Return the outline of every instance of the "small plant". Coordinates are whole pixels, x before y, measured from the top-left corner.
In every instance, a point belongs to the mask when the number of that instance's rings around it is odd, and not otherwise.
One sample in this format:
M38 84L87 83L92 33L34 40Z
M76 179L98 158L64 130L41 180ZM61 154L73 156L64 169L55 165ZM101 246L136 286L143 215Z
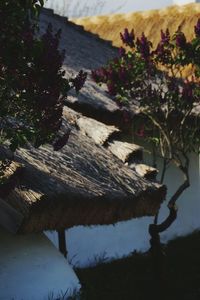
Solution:
M115 101L121 106L125 106L131 109L136 106L140 109L140 116L133 124L135 134L149 143L153 145L155 156L163 158L163 169L160 181L163 182L167 167L171 163L175 164L183 175L183 181L168 203L169 215L164 222L158 225L156 215L154 224L150 224L149 231L152 237L151 244L159 246L159 233L167 229L176 218L177 215L176 202L183 192L190 186L189 169L190 160L189 155L191 152L199 153L200 139L199 137L200 129L198 108L200 104L200 19L194 28L195 37L192 41L188 42L184 34L179 28L171 37L169 30L161 31L161 40L154 49L152 44L143 33L141 37L136 39L133 29L131 32L126 29L121 34L121 39L126 48L121 47L119 51L119 57L111 61L106 66L92 72L93 79L99 84L103 83L107 85L108 92L114 101ZM186 67L190 69L190 74L186 75L185 71Z

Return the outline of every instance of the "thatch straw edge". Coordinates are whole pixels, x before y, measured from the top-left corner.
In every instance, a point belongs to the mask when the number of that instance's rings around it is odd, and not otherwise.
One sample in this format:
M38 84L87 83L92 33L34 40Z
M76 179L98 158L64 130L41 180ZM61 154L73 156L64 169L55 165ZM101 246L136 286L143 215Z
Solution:
M156 214L166 194L166 187L161 185L159 189L148 188L146 191L142 191L138 196L133 199L133 195L129 195L124 199L116 198L112 200L105 197L100 197L93 199L74 198L74 195L68 195L67 200L65 195L59 195L58 199L45 199L45 197L31 207L30 213L30 217L27 217L24 221L19 232L27 233L30 232L38 232L44 230L57 230L70 228L74 226L81 225L89 226L92 225L104 225L113 224L120 221L128 220L132 218L145 216L152 216ZM59 201L59 205L57 205L57 201Z

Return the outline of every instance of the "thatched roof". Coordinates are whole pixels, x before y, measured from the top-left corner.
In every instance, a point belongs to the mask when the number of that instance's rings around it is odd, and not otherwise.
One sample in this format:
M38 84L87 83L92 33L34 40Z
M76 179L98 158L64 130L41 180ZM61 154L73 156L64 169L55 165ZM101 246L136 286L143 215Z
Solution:
M160 33L161 29L165 30L168 28L171 33L174 33L180 25L181 30L185 33L187 38L190 40L194 37L194 24L195 26L199 17L200 19L200 4L196 3L181 6L175 5L163 9L157 10L152 10L141 12L137 12L122 14L117 14L102 16L89 17L85 18L73 19L73 22L84 27L85 30L99 35L104 40L112 41L113 45L120 47L122 44L119 33L123 31L125 27L130 30L134 28L136 36L141 36L142 32L152 41L153 45L157 45L160 39Z
M185 33L189 40L192 38L195 24L200 16L200 4L190 4L183 6L174 6L159 10L126 14L92 17L74 20L76 24L71 22L65 18L54 14L52 10L44 9L41 16L40 25L42 33L50 21L55 29L62 28L61 44L61 48L66 50L66 57L64 63L64 68L66 71L66 76L75 75L81 69L88 72L88 77L85 85L77 97L76 93L71 93L66 101L66 105L71 108L84 114L85 116L94 118L106 124L112 124L127 130L130 124L124 122L124 112L111 98L106 91L105 87L102 87L93 82L90 75L91 71L106 64L108 60L112 59L118 55L118 49L111 44L118 46L122 44L118 33L126 27L130 29L135 28L136 35L140 35L143 30L155 45L160 37L160 30L169 27L170 32L174 32L179 25ZM130 117L134 118L140 112L137 106L131 106ZM189 75L191 70L186 68L184 73ZM195 114L199 114L199 109L195 108Z
M108 147L108 143L113 142L113 138L108 134L103 146L100 139L99 143L87 135L87 130L83 133L83 129L76 129L77 123L82 128L77 120L83 117L74 113L73 111L66 109L65 114L69 120L73 118L72 131L70 135L69 140L62 150L54 152L50 146L43 146L38 149L21 149L17 151L16 160L17 166L23 165L23 171L17 182L15 182L15 186L5 197L0 200L0 211L1 219L7 220L4 224L10 231L29 232L35 232L45 230L57 230L71 227L77 225L110 224L123 220L146 215L153 215L157 212L164 197L166 191L165 187L146 179L145 176L138 173L112 154ZM101 122L98 127L97 121L88 119L91 123L95 122L96 126L93 126L95 132L101 131ZM133 163L135 147L133 147L131 154L131 160L127 159L127 163ZM135 155L135 162L138 163L138 148ZM108 126L107 131L115 129ZM106 128L103 124L105 133Z
M200 17L200 3L193 3L185 5L175 5L159 10L152 10L141 12L137 12L122 14L115 14L111 15L90 17L75 19L73 19L74 24L80 26L89 33L96 35L101 39L112 42L112 46L119 47L123 45L120 36L120 32L123 32L126 27L130 30L134 29L135 35L136 37L140 37L143 31L152 43L155 48L160 40L160 34L161 30L166 31L167 27L172 35L179 28L184 32L189 42L194 36L194 27ZM191 65L187 65L182 72L182 75L187 77L192 75L194 70L191 67ZM199 116L200 110L200 106L195 106L191 115L191 122L194 116ZM138 115L140 112L137 106L132 106L131 109L133 116ZM120 126L120 117L118 117L118 121L114 120L116 125L117 121ZM92 104L90 104L91 108Z
M92 79L90 75L91 71L104 65L108 60L112 59L118 55L118 49L112 46L111 43L99 38L97 35L86 32L82 27L67 20L67 18L58 16L59 15L54 14L52 10L44 9L40 19L40 27L42 32L44 31L48 23L51 22L56 30L60 28L62 29L61 42L61 48L66 50L66 55L63 67L66 72L66 76L76 75L81 69L87 72L88 74L87 80L83 88L80 92L78 96L72 92L67 99L66 105L80 112L84 113L86 116L94 118L106 124L114 124L121 127L125 127L123 115L123 110L119 108L117 104L113 101L103 87L98 86Z
M84 113L75 112L69 108L65 108L63 118L69 122L64 125L71 128L69 140L62 150L55 152L51 146L43 146L38 149L30 148L19 150L12 165L7 170L9 179L0 196L0 223L13 232L35 232L45 230L58 230L80 225L110 224L120 221L147 215L155 215L165 197L166 187L155 182L156 170L142 164L142 148L131 143L124 142L121 138L122 131L119 127L123 122L123 112L118 107L108 96L101 87L97 87L89 77L85 86L78 96L72 93L66 103L66 105ZM85 32L78 26L69 22L65 18L54 15L51 10L44 10L41 16L40 26L42 31L50 21L55 29L62 28L61 48L66 49L66 58L64 64L67 76L75 74L81 69L89 71L102 65L110 58L115 57L118 51L109 44L94 36ZM107 124L118 124L119 126L107 126Z

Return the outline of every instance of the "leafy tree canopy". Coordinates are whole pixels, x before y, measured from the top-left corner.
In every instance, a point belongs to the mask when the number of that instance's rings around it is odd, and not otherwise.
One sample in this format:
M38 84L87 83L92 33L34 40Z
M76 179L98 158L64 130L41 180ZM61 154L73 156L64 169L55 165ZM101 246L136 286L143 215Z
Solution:
M165 32L161 31L161 40L155 48L143 33L141 37L136 39L133 30L130 32L126 29L121 35L122 41L127 48L120 48L119 57L111 61L106 66L92 72L93 79L98 83L106 83L108 92L117 103L129 107L139 107L142 118L140 118L138 124L134 119L134 129L136 134L154 143L159 150L159 154L168 162L172 160L180 167L185 165L186 154L195 151L199 151L200 140L199 135L199 115L198 110L200 102L200 83L199 79L200 71L200 19L194 29L195 33L195 37L192 41L188 42L183 32L179 29L171 37L168 30ZM192 75L187 78L183 77L183 72L186 67L190 68Z
M0 136L1 144L8 143L12 151L30 141L36 147L44 143L53 141L62 123L62 114L64 103L64 99L71 87L75 87L77 91L82 87L86 77L86 73L80 72L77 78L73 79L67 79L64 77L65 73L62 69L62 65L64 58L64 51L59 51L60 30L54 34L51 24L49 25L44 34L40 37L37 23L39 14L44 2L43 0L36 1L32 0L11 0L0 2L0 87L0 126L1 132ZM67 138L63 138L59 146L58 141L56 146L57 150L62 146Z
M141 37L136 39L133 29L131 32L126 29L120 34L122 42L127 47L121 47L119 51L119 57L111 61L105 66L92 72L93 79L99 84L106 83L108 94L121 106L125 106L131 109L137 106L140 112L140 117L133 120L133 129L135 134L139 137L145 139L150 143L154 145L154 154L163 158L163 169L160 182L163 182L168 164L173 162L183 174L183 181L169 200L168 205L169 211L169 215L161 224L157 225L157 215L155 218L155 222L149 226L149 232L151 236L151 245L153 253L157 253L159 257L162 257L162 249L160 245L159 233L167 229L176 218L177 215L175 203L182 193L190 186L189 167L190 160L189 153L194 152L199 153L200 141L200 121L199 117L200 99L200 21L199 19L194 29L194 37L191 41L187 41L185 36L180 28L171 36L169 30L161 31L161 39L157 46L151 44L143 32ZM186 68L190 70L190 76L184 76Z

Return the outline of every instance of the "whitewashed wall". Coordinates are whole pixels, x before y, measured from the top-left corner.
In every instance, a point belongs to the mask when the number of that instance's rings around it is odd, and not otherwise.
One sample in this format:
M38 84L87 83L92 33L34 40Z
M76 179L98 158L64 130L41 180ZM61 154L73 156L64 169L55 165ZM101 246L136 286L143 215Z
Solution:
M89 228L81 226L72 228L66 232L66 236L68 252L68 260L74 265L82 267L95 264L100 260L108 260L128 255L134 250L141 251L146 251L149 247L148 225L154 219L151 217L143 217L145 218L135 219L125 222L121 222L113 226L94 226ZM200 189L199 166L199 157L196 155L192 155L191 158L190 174L191 182L191 186L177 202L179 208L177 220L174 223L168 230L161 235L163 243L176 237L186 235L197 229L200 229ZM165 182L168 187L168 195L172 194L180 184L182 179L180 174L175 167L171 167L167 172L167 176ZM57 236L56 232L46 233L56 246L58 245ZM166 202L164 202L160 214L160 220L168 213L168 209L166 207ZM146 163L150 162L150 158L146 154Z
M79 281L71 267L66 260L51 243L44 234L33 234L17 236L18 235L12 235L0 228L0 300L37 300L58 299L58 295L70 295L75 289L79 290L80 286Z
M190 175L190 180L191 186L186 190L184 192L177 202L178 210L178 218L168 230L161 235L164 241L180 236L188 234L197 229L200 229L200 217L199 219L200 211L200 179L199 156L192 153L190 156L190 169L189 173ZM167 200L172 195L183 181L182 174L175 166L171 166L167 171L166 176L164 183L167 185L168 189L167 196ZM160 220L161 222L162 216L166 215L168 210L165 203L164 203L161 210L160 215Z
M173 0L173 4L183 5L191 3L199 3L200 1L200 0Z

